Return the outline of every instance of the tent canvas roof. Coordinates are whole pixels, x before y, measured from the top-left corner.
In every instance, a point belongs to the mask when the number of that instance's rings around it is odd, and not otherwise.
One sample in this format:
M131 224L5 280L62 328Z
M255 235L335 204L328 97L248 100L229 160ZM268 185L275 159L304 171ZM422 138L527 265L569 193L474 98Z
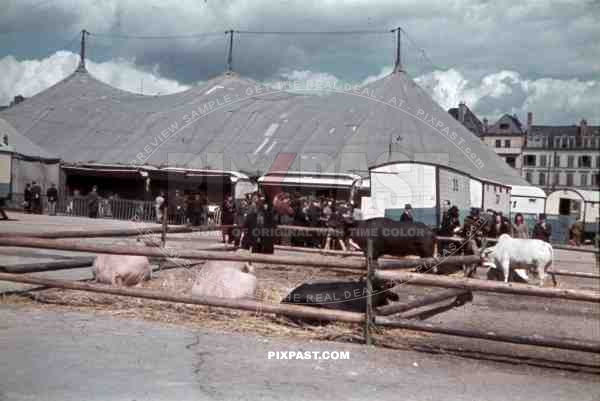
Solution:
M402 72L395 73L365 86L373 95L362 96L350 90L319 96L271 90L256 95L256 82L231 74L224 74L181 93L163 96L147 96L128 93L102 83L86 72L78 71L52 87L15 106L0 112L0 117L4 118L30 139L56 153L67 163L102 163L127 165L138 159L142 164L191 168L233 170L257 176L267 173L278 155L285 154L294 159L290 169L296 171L317 171L366 175L369 167L390 161L410 159L445 165L480 179L510 185L528 185L525 181L489 148L432 100L429 95ZM457 140L449 140L442 131L445 127L456 134ZM416 113L418 109L435 119L433 125ZM404 102L400 109L389 102L393 97ZM213 102L213 111L202 114L209 102ZM484 166L478 166L475 159L480 159Z

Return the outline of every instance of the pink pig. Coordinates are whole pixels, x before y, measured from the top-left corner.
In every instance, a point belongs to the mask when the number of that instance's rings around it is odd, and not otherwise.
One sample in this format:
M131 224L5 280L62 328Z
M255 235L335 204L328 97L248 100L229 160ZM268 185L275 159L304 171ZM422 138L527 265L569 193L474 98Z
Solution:
M98 254L93 264L92 271L96 282L120 286L131 286L139 284L144 280L150 279L152 271L148 257L143 256Z

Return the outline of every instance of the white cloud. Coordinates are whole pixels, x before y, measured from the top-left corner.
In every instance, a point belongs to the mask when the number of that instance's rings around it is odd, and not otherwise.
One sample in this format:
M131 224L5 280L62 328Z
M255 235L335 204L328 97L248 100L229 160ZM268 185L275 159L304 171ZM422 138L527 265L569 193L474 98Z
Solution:
M328 73L319 72L315 72L308 70L293 70L291 71L285 71L280 73L280 76L288 80L295 81L304 81L302 82L311 81L319 81L323 82L328 81L334 82L340 80L335 76Z
M283 70L278 73L276 77L266 81L271 85L277 84L279 82L297 82L299 86L300 90L287 89L291 92L295 92L310 95L321 95L328 93L325 91L316 89L318 82L321 86L326 82L330 82L332 87L336 82L338 86L344 84L344 81L329 73L323 72L318 72L307 70Z
M502 71L484 76L477 80L467 80L461 72L453 69L443 71L437 70L419 77L415 79L419 85L429 92L436 102L446 109L457 106L459 102L463 101L482 118L487 117L492 122L504 113L515 113L523 118L528 111L534 112L534 121L540 124L575 124L582 118L586 118L590 124L600 124L600 110L597 106L600 102L600 81L582 81L578 79L563 80L548 78L529 80L522 77L516 71Z
M574 124L585 118L592 124L600 125L600 82L591 80L545 78L527 79L517 72L508 70L491 73L475 79L466 77L464 73L456 69L434 71L415 78L416 82L427 91L444 108L456 107L463 100L481 118L486 117L492 122L505 113L516 114L524 119L528 111L533 112L535 124ZM0 104L8 104L15 95L32 96L58 82L73 72L79 61L78 55L65 51L60 51L51 56L40 60L18 60L10 55L0 59L0 70L4 72L0 77ZM97 79L124 90L139 93L143 82L143 94L168 94L182 91L190 87L176 81L162 77L157 66L150 70L142 69L135 64L135 60L118 59L99 63L87 60L86 67ZM285 80L290 81L328 81L342 84L347 82L328 72L289 69L280 71L270 82ZM362 86L391 74L392 68L388 66L381 69L379 74L369 76L361 80Z
M362 81L362 86L367 85L372 82L376 81L392 73L393 69L393 67L388 66L383 68L382 68L379 74L375 75L371 75L366 78Z
M32 96L65 78L75 70L79 62L79 56L73 53L65 51L60 51L51 56L40 60L18 60L10 55L0 59L0 71L4 71L0 78L0 104L8 104L15 95ZM185 90L189 87L181 84L176 81L161 77L156 67L151 71L145 71L138 68L132 60L119 60L97 63L86 59L86 67L97 79L121 89L132 92L139 93L143 79L143 94L166 94L178 92Z

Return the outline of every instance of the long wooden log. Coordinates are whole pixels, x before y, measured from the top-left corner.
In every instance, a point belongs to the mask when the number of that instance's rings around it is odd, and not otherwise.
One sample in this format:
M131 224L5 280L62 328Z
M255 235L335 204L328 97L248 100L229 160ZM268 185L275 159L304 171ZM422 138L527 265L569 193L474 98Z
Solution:
M464 337L497 341L516 344L540 346L588 352L593 353L600 353L600 342L588 341L574 339L550 337L535 335L526 336L505 334L492 331L485 331L453 328L429 323L410 320L398 320L385 317L376 317L376 324L381 326L398 328Z
M286 251L309 253L319 254L329 256L355 257L364 257L363 252L353 251L331 250L327 250L315 248L311 248L296 246L279 245L275 245L275 249Z
M575 246L563 245L554 243L550 245L552 245L553 249L558 250L564 250L578 252L599 254L600 252L598 249L590 248L584 248ZM453 242L460 243L466 239L461 237L455 237L439 236L435 239L440 242ZM487 244L490 245L497 242L497 238L486 237Z
M0 273L0 281L7 281L46 286L50 287L93 292L170 302L212 306L258 312L282 314L294 317L360 323L364 322L364 315L359 313L317 308L297 305L265 303L247 299L233 299L214 297L193 297L167 294L160 292L134 288L121 288L87 283L11 274L7 273Z
M199 248L193 247L191 249L199 251L231 251L236 249L235 246L227 244L222 244L221 243L203 247L197 247ZM144 239L143 242L146 246L151 247L163 248L161 245L161 241L154 238L152 240L148 240ZM171 249L184 249L170 245L166 248ZM172 243L177 241L168 241ZM185 249L190 249L189 247L185 247Z
M36 248L64 250L110 254L135 255L154 257L169 257L187 259L224 260L233 261L276 264L328 268L360 269L365 272L366 264L364 260L340 260L336 258L330 258L319 256L305 257L259 254L250 254L244 255L232 252L212 251L201 251L169 248L165 249L141 246L132 246L97 244L65 239L50 239L18 237L16 238L0 238L0 246L14 246Z
M0 266L0 271L11 273L20 274L38 272L51 271L86 267L91 266L94 261L94 257L82 257L74 259L76 258L59 261L45 262L11 265L4 265Z
M194 297L173 295L152 291L134 288L117 288L108 286L38 277L18 275L6 273L0 273L0 281L7 281L92 292L178 303L203 305L256 312L273 313L302 318L347 322L352 323L363 323L364 315L360 313L350 312L296 305L263 303L251 300L231 299L212 297ZM539 336L520 336L472 330L456 329L440 325L421 322L404 320L394 320L384 317L376 317L374 322L378 325L429 332L519 344L575 350L596 353L600 353L600 343L597 342L558 338L547 338Z
M438 257L414 259L395 260L387 260L384 265L380 266L379 268L384 270L414 268L418 267L424 270L428 270L440 265L453 266L467 264L479 264L481 261L481 257L477 255L468 255L466 256L458 256Z
M404 303L395 303L379 307L377 310L378 315L385 316L403 312L439 302L452 298L458 297L462 295L466 295L470 293L470 290L458 289L448 289L446 290L438 291L435 293L426 295L417 299L416 300Z
M549 274L553 274L561 276L570 276L574 277L585 278L600 279L600 275L599 274L583 272L577 272L568 270L560 269L555 269L554 268L547 270L548 275ZM482 266L482 268L490 268L487 266Z
M357 251L328 250L316 248L310 248L297 246L275 245L275 249L285 251L289 251L302 253L321 254L319 255L330 256L353 257L359 257L363 258L365 256L363 252ZM396 260L401 259L401 257L386 254L378 259L378 261L391 259Z
M122 237L143 235L160 234L163 227L158 225L144 226L140 225L139 227L122 229L110 229L92 230L86 229L70 230L47 232L23 233L15 232L0 232L0 238L9 238L23 236L38 238L56 239L63 238L85 238L108 237ZM203 226L168 226L167 233L191 233L200 232L217 231L228 228L233 226L215 225L205 225ZM139 224L133 222L131 224Z
M424 320L431 317L441 313L446 312L459 306L464 305L464 303L458 304L454 301L449 303L445 302L444 304L424 309L425 308L420 308L403 312L395 316L399 319L415 319Z
M570 276L574 277L585 278L600 279L600 274L591 273L583 272L575 272L567 270L559 269L550 269L546 272L549 273L565 276Z
M556 244L552 244L553 249L556 250L565 250L578 252L587 253L600 254L600 252L598 249L590 248L584 248L573 246L562 245Z
M379 270L375 273L377 278L391 281L398 284L405 283L416 285L434 286L450 288L457 288L480 291L524 295L591 302L600 303L600 293L592 291L571 289L547 288L517 283L507 283L495 281L468 278L421 274L402 271L385 271Z
M148 247L98 244L88 243L74 240L62 239L51 239L19 237L15 238L0 238L0 246L13 246L99 253L111 254L134 255L153 257L173 257L191 259L222 260L288 265L328 268L358 269L364 272L367 263L363 260L344 260L319 256L304 257L276 255L256 254L242 255L235 253L216 251L202 251L170 248L164 249ZM468 257L449 257L440 259L436 258L405 260L387 260L385 266L387 268L402 268L422 266L428 267L437 264L461 264L473 259L464 259Z

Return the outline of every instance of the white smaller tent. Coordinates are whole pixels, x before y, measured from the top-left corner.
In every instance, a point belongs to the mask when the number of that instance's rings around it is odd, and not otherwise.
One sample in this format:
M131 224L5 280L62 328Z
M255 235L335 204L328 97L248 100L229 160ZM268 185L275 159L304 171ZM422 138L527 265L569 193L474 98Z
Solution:
M525 215L530 214L538 215L545 212L546 194L541 188L533 186L511 186L510 205L511 214L521 213Z
M547 198L545 212L549 215L557 215L570 216L576 219L581 219L586 223L597 223L599 218L600 198L600 191L592 191L570 188L555 191L549 194Z
M15 194L20 195L24 192L25 184L34 181L39 182L45 194L46 188L49 188L51 183L59 185L59 158L50 153L39 146L20 133L7 122L0 117L0 140L3 144L7 143L6 149L11 149L10 153L11 157L10 170L10 182L8 191L11 195ZM4 172L2 181L6 181L6 169L3 168ZM2 165L6 167L6 162Z

